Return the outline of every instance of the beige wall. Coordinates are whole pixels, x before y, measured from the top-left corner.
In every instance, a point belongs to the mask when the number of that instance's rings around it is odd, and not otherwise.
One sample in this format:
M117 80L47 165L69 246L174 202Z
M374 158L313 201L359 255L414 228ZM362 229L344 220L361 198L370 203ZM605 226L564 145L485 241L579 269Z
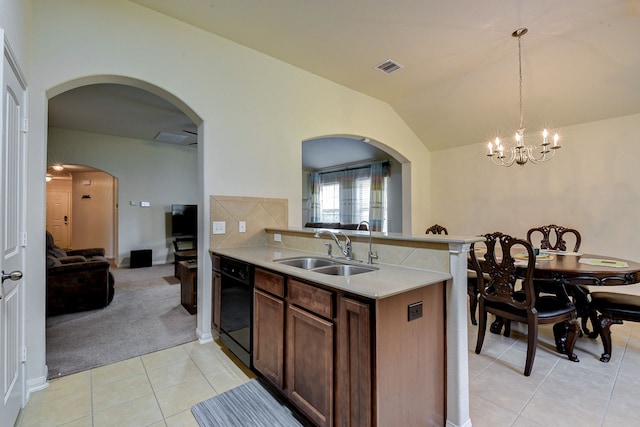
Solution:
M581 251L640 261L640 227L637 220L640 203L640 184L638 180L640 152L640 115L629 116L566 127L563 132L563 146L552 161L537 165L513 166L509 168L494 166L485 155L486 145L480 144L431 153L433 171L431 181L433 186L432 217L434 221L447 227L450 234L476 235L496 231L501 231L525 238L528 229L535 226L554 224L577 228L582 234Z
M106 258L114 258L114 244L113 233L115 208L114 191L116 185L114 177L103 172L86 172L84 173L74 173L72 183L72 214L71 219L72 231L71 248L76 249L98 247L104 247Z
M212 194L287 199L289 225L301 226L301 143L309 138L333 135L353 135L367 137L387 146L396 158L404 158L421 166L406 169L403 181L412 200L411 208L403 211L407 228L422 231L430 221L430 153L389 105L302 70L124 0L57 0L34 0L31 28L31 44L29 161L32 166L28 172L30 216L28 226L30 235L44 235L46 145L47 141L47 98L84 83L133 81L144 82L188 106L194 112L190 116L199 126L197 203L204 208L199 212L200 250L205 251L209 245L209 198ZM210 313L205 301L210 301L211 261L205 258L198 268L198 294L205 302L198 312L198 334L210 335ZM43 371L44 340L32 342L30 350L36 355L28 362L29 378ZM44 269L34 265L40 277L28 299L35 311L44 310ZM120 224L121 234L138 232L149 224L142 221L137 224ZM30 328L43 337L44 319L39 315ZM32 260L41 260L40 247L32 247ZM121 197L126 184L120 179ZM95 166L119 177L106 167Z

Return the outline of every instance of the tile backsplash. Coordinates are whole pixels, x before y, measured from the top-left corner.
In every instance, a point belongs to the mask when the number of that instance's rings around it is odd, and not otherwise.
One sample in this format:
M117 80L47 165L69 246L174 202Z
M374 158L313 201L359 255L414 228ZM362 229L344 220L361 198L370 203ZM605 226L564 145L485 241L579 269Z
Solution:
M238 196L220 196L212 195L210 199L210 222L220 221L225 223L225 234L211 234L210 249L262 245L267 242L265 228L271 228L288 227L288 199L244 197ZM244 221L246 225L246 232L239 232L240 221Z

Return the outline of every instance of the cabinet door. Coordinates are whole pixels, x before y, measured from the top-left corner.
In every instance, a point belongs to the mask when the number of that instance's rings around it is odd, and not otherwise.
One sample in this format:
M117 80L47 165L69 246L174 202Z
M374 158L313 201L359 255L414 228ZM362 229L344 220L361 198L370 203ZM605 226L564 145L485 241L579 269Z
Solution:
M334 351L333 338L333 324L328 321L289 304L287 308L287 370L287 394L292 402L319 426L333 426L333 355Z
M221 289L221 279L222 281L221 273L213 269L212 275L213 273L212 283L213 281L212 298L212 324L214 329L220 334L220 311Z
M338 301L338 318L337 332L338 336L336 369L337 373L336 402L336 424L340 426L364 427L372 425L372 390L371 339L370 305L344 297L340 297Z
M256 289L254 295L253 365L255 369L278 388L282 390L284 386L284 320L285 304L282 300Z

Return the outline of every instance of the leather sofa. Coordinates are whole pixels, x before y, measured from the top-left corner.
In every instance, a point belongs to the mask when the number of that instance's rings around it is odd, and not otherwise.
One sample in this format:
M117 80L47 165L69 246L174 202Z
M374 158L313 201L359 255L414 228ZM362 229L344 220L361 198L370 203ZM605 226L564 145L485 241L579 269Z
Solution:
M55 245L52 235L47 231L47 277L46 281L47 293L47 316L63 314L103 308L110 304L114 295L114 279L112 274L109 270L111 264L104 256L105 252L103 248L94 248L74 250L65 250Z

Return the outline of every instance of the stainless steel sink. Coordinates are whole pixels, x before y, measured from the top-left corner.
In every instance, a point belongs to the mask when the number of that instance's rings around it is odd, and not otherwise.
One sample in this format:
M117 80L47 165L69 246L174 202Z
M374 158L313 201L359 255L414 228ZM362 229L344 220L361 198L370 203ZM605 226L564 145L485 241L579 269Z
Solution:
M332 266L336 264L334 261L327 259L323 258L307 257L298 257L294 258L288 258L273 260L276 262L282 264L300 268L308 270L326 266Z
M376 271L378 268L372 267L355 265L347 264L336 264L330 266L322 267L313 269L313 271L320 273L331 275L342 276L347 276L359 274L369 272Z
M348 264L342 263L336 260L319 257L294 257L292 258L275 259L274 262L307 270L329 275L342 276L347 276L369 272L377 270L377 268L369 266Z

